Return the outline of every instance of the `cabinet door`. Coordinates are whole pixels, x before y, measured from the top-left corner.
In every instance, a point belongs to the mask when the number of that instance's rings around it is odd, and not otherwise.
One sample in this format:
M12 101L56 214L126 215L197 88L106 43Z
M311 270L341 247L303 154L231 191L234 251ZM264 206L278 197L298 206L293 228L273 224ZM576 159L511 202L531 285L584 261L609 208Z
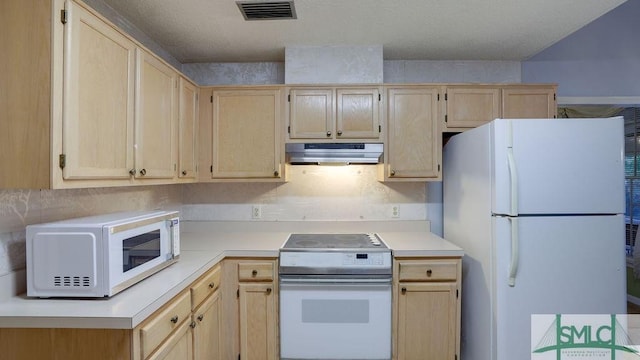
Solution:
M456 283L399 283L397 311L398 316L397 323L397 360L450 359L454 359L456 352L457 320L456 316L457 312Z
M473 128L484 124L500 117L500 87L482 87L454 86L446 88L445 99L446 104L445 125L445 131L454 128Z
M276 297L272 283L239 283L240 323L240 351L242 360L277 360L277 346L276 341L277 325L276 320L277 316Z
M220 302L219 291L217 291L207 299L194 313L194 321L196 325L194 329L194 359L201 360L216 360L220 359Z
M193 324L189 321L184 321L183 323L175 332L170 335L159 348L146 359L148 360L186 360L193 359Z
M176 97L177 73L168 66L144 50L138 49L136 102L135 133L135 156L136 178L173 178L175 173L175 155L177 151L174 127L176 123Z
M179 163L178 174L179 178L188 179L196 179L197 163L198 112L199 107L198 98L198 91L197 87L182 77L180 78L179 123Z
M386 150L389 164L385 164L384 180L403 179L436 179L440 178L441 146L441 135L437 121L438 109L438 89L434 87L414 88L388 88L388 145Z
M280 90L274 89L267 90L213 90L213 111L212 178L281 178L280 163L281 146L280 141L280 111L281 97Z
M65 27L64 56L63 105L63 125L62 138L64 158L63 179L129 179L129 172L133 167L134 80L135 68L135 44L110 26L72 1L66 1L68 21Z
M555 118L557 115L557 106L554 86L540 87L542 86L522 86L524 87L504 88L502 91L502 118Z
M381 131L381 125L379 121L379 110L380 96L378 88L348 89L342 89L338 88L336 91L337 113L336 126L336 139L379 139Z
M289 138L294 139L324 139L333 137L334 116L333 89L291 89L289 93Z

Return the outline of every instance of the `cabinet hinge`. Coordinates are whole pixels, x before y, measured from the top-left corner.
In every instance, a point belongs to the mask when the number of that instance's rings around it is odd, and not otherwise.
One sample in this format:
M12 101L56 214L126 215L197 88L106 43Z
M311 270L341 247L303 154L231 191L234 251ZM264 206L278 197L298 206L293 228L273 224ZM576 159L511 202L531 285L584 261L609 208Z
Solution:
M441 168L440 164L438 164L438 172L440 172L440 168Z
M457 360L458 358L457 353L454 357L454 360Z
M381 133L381 125L379 125L378 129L379 127L379 133Z
M445 93L444 98L445 101L448 101L448 93Z
M66 9L62 9L61 12L61 22L62 24L66 24L67 22L67 16L68 14Z
M241 360L241 354L238 354L238 360Z
M288 98L288 100L286 101L290 102L291 100L291 96L289 93Z
M556 95L554 92L554 101L556 101Z
M211 95L210 98L210 102L213 103L213 95Z
M211 165L210 168L210 172L213 173L213 165Z
M381 94L378 94L378 100L381 101Z
M456 289L456 298L460 297L459 296L459 291L460 290Z
M290 128L290 126L289 127L288 125L287 130L289 134L291 133Z
M60 154L59 157L59 167L62 169L64 169L66 165L66 155L64 154Z
M445 114L445 122L449 121L448 120L448 116L449 115Z
M237 298L239 298L240 293L238 288L237 290Z
M440 95L438 92L437 97L437 101L440 101Z

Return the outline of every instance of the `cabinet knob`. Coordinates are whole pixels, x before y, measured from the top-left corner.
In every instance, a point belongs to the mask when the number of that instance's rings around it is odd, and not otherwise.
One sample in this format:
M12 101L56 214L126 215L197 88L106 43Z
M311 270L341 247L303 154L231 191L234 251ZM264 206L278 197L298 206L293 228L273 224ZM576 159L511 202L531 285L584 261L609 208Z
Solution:
M266 291L267 295L271 294L272 290L271 288L267 288Z
M145 174L146 176L146 168L145 170L144 168L140 170L140 175L144 176Z
M185 170L184 170L181 172L183 176L186 176L187 175L187 171Z
M402 294L406 294L407 289L405 288L407 287L403 287L402 289L401 287L401 292Z
M213 289L215 287L215 283L213 282L212 282L208 284L209 288Z
M395 176L396 173L395 170L391 170L390 172L390 176Z
M277 171L274 171L274 177L278 177L279 175L279 171L275 170Z
M204 314L201 314L197 317L198 321L202 321L204 317Z
M129 174L132 176L134 176L136 172L136 171L135 169L131 169L130 171L129 169Z
M330 137L332 135L331 131L327 131L326 134L327 137Z
M338 136L341 136L343 132L340 130L338 130L337 133Z
M426 275L429 277L433 276L432 275L432 271L433 270L429 269L426 271Z
M196 326L196 322L194 321L192 321L189 326L192 328L195 328Z
M169 320L173 323L176 324L178 321L179 317L176 315L174 316Z
M257 276L258 272L257 270L252 270L252 275L253 277Z

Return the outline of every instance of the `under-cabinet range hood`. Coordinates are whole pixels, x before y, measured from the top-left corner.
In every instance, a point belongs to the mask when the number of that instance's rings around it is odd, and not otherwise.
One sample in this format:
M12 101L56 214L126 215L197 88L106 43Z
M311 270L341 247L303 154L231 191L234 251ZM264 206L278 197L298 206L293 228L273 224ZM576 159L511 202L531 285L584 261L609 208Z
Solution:
M291 164L327 164L331 165L350 164L377 164L381 161L381 157L383 152L383 144L375 143L286 143L287 162Z

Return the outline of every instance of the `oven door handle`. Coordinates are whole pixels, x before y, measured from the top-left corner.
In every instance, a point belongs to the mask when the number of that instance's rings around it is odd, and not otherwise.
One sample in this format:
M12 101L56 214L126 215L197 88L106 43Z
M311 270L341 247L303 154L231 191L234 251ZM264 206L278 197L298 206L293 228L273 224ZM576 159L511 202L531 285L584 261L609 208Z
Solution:
M325 284L335 284L339 285L343 284L356 285L388 285L392 283L392 277L365 277L361 278L347 277L324 277L302 276L280 276L279 280L281 284L297 284L302 285Z

